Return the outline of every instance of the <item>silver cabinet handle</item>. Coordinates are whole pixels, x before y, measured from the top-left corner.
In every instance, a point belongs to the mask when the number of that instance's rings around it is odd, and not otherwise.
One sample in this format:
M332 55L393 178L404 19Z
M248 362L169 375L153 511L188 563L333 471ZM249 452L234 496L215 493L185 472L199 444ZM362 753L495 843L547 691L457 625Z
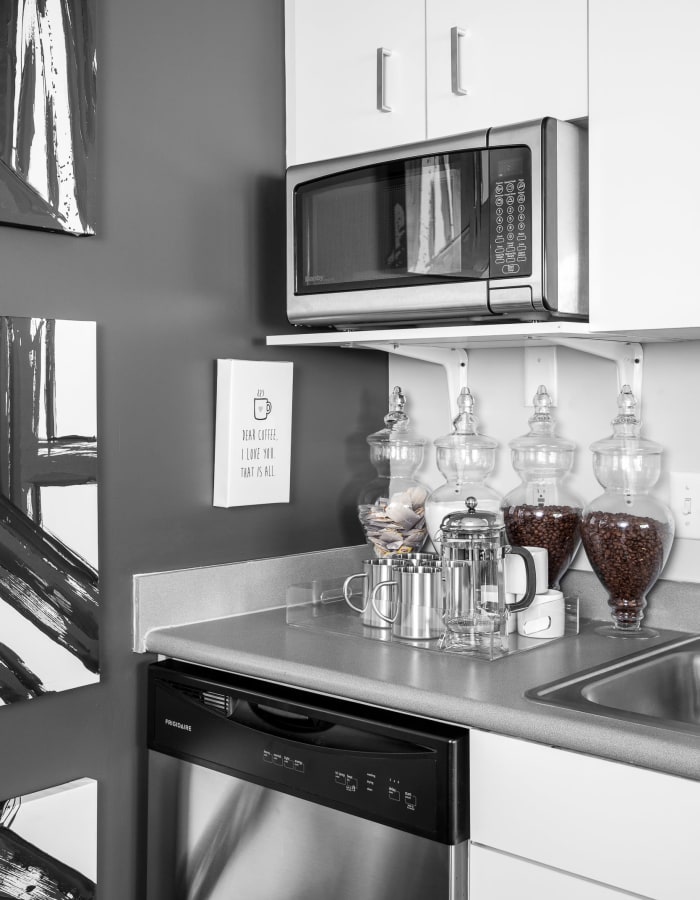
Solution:
M466 95L467 91L462 82L462 42L466 35L466 30L454 25L451 29L451 69L452 91L455 95Z
M387 100L386 81L386 59L392 56L392 51L380 46L377 50L377 109L381 112L392 112L392 106L388 104Z

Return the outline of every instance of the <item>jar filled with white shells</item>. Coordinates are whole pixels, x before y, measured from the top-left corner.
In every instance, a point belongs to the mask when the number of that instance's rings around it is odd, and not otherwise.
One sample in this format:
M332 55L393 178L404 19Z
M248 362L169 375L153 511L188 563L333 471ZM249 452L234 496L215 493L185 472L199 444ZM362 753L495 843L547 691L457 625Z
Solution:
M370 458L377 471L377 477L363 489L358 500L358 514L368 543L377 557L397 556L420 551L426 541L425 501L430 489L416 479L415 473L423 461L425 440L415 435L410 428L408 416L405 412L406 398L400 387L394 387L390 398L389 410L384 419L386 427L366 437L370 448Z

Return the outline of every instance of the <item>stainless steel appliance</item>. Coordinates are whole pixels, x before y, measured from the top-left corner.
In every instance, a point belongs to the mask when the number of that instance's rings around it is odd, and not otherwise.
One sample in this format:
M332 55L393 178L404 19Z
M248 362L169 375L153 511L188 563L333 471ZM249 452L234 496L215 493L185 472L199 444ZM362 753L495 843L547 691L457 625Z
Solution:
M290 323L350 327L386 323L485 319L495 316L512 319L585 318L588 313L587 253L587 141L584 127L547 117L540 120L366 154L291 167L287 173L287 313Z
M165 660L149 667L148 733L149 765L148 900L328 900L401 898L405 900L465 900L467 893L468 779L468 732L464 729L197 666Z

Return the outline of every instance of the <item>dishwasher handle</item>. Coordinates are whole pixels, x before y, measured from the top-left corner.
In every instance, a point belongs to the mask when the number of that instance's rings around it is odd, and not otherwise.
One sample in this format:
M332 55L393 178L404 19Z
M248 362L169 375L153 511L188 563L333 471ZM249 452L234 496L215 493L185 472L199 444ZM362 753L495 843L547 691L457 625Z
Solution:
M299 735L321 734L332 728L334 723L311 716L276 708L260 703L247 702L247 705L251 712L260 719L264 726L269 726L274 729L275 733L293 738Z
M256 734L282 739L294 744L312 746L332 752L374 753L384 756L420 756L431 755L432 750L414 737L402 734L390 735L374 729L363 729L359 722L339 721L330 715L327 719L318 715L318 710L311 708L307 711L303 707L291 708L286 704L274 705L249 698L237 697L234 702L232 711L228 718L231 723L243 727Z

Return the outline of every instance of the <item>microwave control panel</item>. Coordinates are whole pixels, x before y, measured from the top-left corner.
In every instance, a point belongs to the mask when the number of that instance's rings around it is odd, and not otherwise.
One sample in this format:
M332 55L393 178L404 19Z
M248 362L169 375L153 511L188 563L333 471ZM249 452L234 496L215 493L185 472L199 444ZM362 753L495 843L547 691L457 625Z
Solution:
M527 147L490 148L489 160L490 278L501 278L530 276L532 267L531 245L532 229L531 192L531 154Z

